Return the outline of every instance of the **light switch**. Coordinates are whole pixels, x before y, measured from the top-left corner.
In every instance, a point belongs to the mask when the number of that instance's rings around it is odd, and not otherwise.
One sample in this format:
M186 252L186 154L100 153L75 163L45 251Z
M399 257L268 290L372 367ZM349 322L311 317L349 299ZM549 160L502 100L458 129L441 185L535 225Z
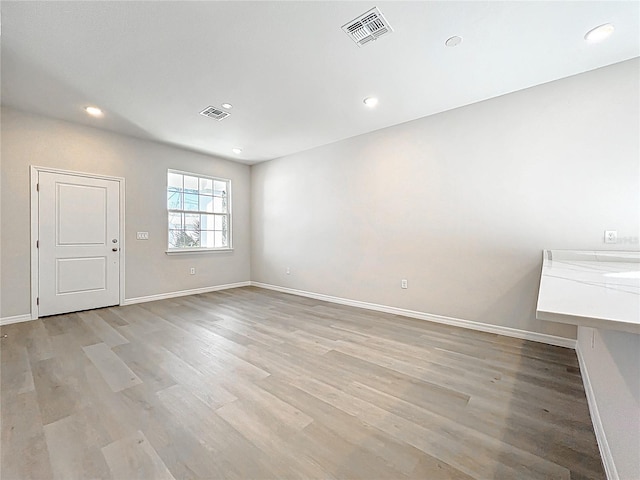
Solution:
M148 240L149 238L149 233L147 232L137 232L136 238L138 239L136 240Z

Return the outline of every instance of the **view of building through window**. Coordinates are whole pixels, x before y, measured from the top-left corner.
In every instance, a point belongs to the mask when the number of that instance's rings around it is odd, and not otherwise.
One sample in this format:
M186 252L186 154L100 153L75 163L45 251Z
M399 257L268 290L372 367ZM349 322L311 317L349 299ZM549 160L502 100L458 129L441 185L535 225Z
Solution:
M225 179L210 178L169 170L167 188L168 230L168 249L175 249L230 248L230 227L231 223L229 198L230 181Z

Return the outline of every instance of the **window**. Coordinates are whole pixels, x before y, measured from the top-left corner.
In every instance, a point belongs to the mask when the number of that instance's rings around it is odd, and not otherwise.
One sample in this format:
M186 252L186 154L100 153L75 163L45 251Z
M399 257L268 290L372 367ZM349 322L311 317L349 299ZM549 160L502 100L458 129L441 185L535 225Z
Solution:
M230 180L206 177L172 170L168 170L167 183L168 241L168 251L179 251L221 249L231 249L231 225Z

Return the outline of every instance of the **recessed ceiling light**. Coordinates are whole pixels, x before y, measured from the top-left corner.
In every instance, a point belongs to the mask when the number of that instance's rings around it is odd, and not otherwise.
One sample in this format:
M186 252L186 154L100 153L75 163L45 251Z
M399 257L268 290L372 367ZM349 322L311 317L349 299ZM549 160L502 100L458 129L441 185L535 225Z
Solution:
M233 108L232 104L228 103L222 103L222 105L221 106L226 109L230 109Z
M368 97L363 100L363 101L366 106L370 107L374 107L377 105L378 101L378 99L374 97Z
M612 24L604 24L599 26L592 29L585 34L584 38L586 42L592 43L596 43L601 41L607 38L613 33L615 29Z
M87 106L86 108L85 106L85 111L89 114L96 117L102 116L103 114L102 110L96 107L91 106Z
M448 47L454 47L462 43L463 39L462 37L458 36L452 36L445 41L445 45Z
M238 154L242 153L242 149L237 147L236 147L232 149L233 153Z

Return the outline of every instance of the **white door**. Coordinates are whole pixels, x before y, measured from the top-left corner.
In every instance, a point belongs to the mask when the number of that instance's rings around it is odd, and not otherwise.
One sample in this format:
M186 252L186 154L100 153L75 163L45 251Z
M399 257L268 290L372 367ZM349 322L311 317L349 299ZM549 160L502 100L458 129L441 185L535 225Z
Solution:
M118 181L65 174L39 172L38 179L39 188L38 199L38 262L39 278L38 282L39 316L44 316L119 304L120 227L119 223L120 185Z

